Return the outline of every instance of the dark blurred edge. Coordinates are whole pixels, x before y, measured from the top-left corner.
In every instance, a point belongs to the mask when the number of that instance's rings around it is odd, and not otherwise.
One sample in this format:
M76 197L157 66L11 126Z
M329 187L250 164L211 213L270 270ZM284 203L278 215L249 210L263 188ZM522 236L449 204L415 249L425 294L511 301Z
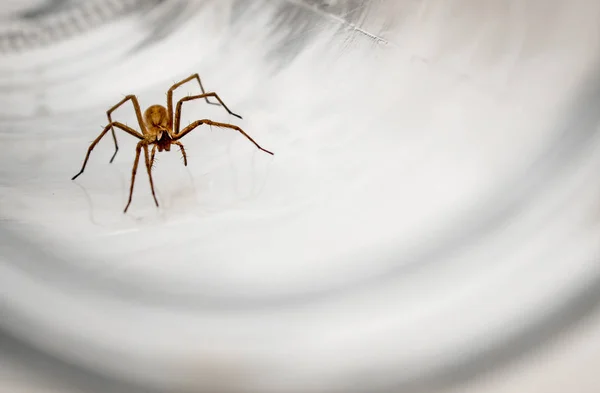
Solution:
M563 300L560 308L523 334L498 345L477 357L455 364L432 375L427 375L389 387L372 387L356 393L424 393L441 392L451 388L459 387L475 379L479 379L490 373L500 371L509 364L535 355L536 350L544 348L568 333L573 327L584 323L600 309L600 277L596 277L583 292L573 299ZM58 388L65 393L72 391L95 393L157 393L165 390L144 386L143 381L138 384L112 379L92 370L68 362L37 349L30 343L19 338L6 330L0 329L0 353L14 364L33 376L34 381L52 381L52 385L47 385L49 391ZM178 393L173 388L169 393Z
M416 379L383 389L369 389L363 393L386 392L409 392L420 393L438 391L457 386L488 373L497 371L507 364L528 356L532 356L535 351L547 346L567 332L570 328L583 323L598 310L600 303L600 276L593 277L587 287L571 299L559 299L561 305L539 322L531 326L522 334L496 346L467 361L453 365L434 374L428 374ZM159 391L141 385L136 385L102 376L97 371L87 369L79 365L69 363L38 349L30 343L5 329L0 328L0 353L18 365L21 365L34 375L51 378L56 381L61 381L62 388L82 390L88 392L130 392L135 393ZM596 92L592 97L580 102L584 108L584 127L591 127L597 124L597 108L600 102ZM598 81L594 81L594 86L599 86Z

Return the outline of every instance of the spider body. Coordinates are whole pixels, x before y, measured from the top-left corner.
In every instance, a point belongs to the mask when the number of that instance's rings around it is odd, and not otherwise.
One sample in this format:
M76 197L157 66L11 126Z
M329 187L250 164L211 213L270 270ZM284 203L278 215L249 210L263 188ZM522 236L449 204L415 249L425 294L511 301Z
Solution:
M144 121L148 132L147 136L149 143L155 143L159 152L165 151L169 151L173 140L171 136L173 130L169 126L169 119L166 108L161 105L151 105L144 113Z
M216 122L208 119L196 120L180 131L180 122L182 103L197 99L203 99L209 104L222 106L228 113L241 119L241 116L231 112L215 92L206 93L199 78L198 74L194 74L189 77L173 85L167 92L167 107L160 105L153 105L147 108L142 115L136 95L128 95L106 112L109 123L89 147L80 172L73 176L72 181L83 173L92 150L110 129L114 141L115 151L110 161L112 163L118 151L118 145L115 131L115 127L139 139L136 149L136 154L132 171L132 175L128 202L124 210L126 213L131 203L136 173L141 152L144 151L144 158L149 179L152 193L157 208L159 203L156 198L151 171L157 148L159 152L171 150L171 145L177 145L182 153L185 165L187 166L187 158L183 144L178 140L201 125L208 125L236 130L246 137L259 149L269 154L274 155L269 151L264 149L239 127L231 124ZM140 132L122 123L113 121L111 117L112 112L129 100L132 102L137 118ZM176 88L196 78L202 92L201 95L187 96L179 100L174 113L173 108L173 92ZM209 96L215 98L219 103L214 103L208 100ZM152 146L152 151L149 155L149 146Z
M144 113L144 122L149 131L155 130L166 129L164 128L172 129L169 125L169 118L167 110L168 109L161 105L153 105L148 107Z

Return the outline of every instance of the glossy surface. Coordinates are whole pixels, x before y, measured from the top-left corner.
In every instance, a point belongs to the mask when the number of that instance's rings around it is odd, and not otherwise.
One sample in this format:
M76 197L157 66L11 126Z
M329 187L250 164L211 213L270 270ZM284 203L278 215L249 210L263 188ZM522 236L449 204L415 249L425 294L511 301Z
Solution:
M12 337L109 380L155 387L275 392L424 390L459 383L543 344L584 315L598 296L599 116L597 14L600 7L584 1L543 3L453 1L440 6L438 2L386 1L288 2L274 1L164 1L143 12L133 13L54 45L0 59L0 142L3 146L0 171L1 328ZM197 102L186 104L182 124L204 117L239 125L276 156L265 155L234 131L207 128L185 138L189 164L185 168L177 151L159 153L153 175L161 209L155 208L145 174L139 171L132 207L123 216L136 142L122 132L118 157L109 165L113 147L109 135L94 151L85 173L73 183L88 146L106 123L105 111L127 94L137 94L142 107L164 103L167 88L195 71L244 121L227 115L223 109ZM112 117L135 126L134 110L123 108ZM180 89L175 98L200 92L192 83Z

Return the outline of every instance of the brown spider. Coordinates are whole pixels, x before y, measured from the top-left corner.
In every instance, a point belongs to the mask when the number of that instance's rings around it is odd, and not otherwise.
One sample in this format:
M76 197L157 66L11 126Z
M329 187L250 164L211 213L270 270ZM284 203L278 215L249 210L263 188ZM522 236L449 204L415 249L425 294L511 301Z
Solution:
M216 122L206 119L196 120L180 131L180 125L181 107L184 102L199 99L205 99L208 104L221 105L228 113L241 119L241 116L234 113L227 107L215 92L206 93L203 87L198 74L196 73L172 86L167 92L167 108L161 105L153 105L147 108L143 117L136 95L129 95L107 111L107 115L109 123L89 147L80 172L73 176L72 181L83 173L91 152L96 145L110 129L111 130L115 146L115 152L110 161L112 163L118 151L118 146L114 126L139 139L136 149L136 155L133 168L128 202L124 210L124 214L131 203L134 183L140 155L142 148L144 151L145 161L152 193L157 208L159 203L156 198L151 171L157 147L159 152L170 151L171 145L179 145L186 167L187 159L183 145L178 140L202 124L233 129L239 132L249 139L259 149L269 154L274 155L269 151L264 149L239 127L231 124ZM112 121L111 113L130 99L135 110L141 133L126 125L119 122ZM178 101L173 120L173 91L183 84L196 79L202 91L202 95L186 96ZM219 103L209 102L209 97L214 97ZM151 155L149 157L148 146L153 145Z

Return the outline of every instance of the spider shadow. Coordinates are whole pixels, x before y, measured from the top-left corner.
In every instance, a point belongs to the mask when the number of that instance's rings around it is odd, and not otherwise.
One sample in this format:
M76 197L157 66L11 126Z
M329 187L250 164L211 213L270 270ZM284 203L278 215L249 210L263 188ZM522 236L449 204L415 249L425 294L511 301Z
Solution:
M117 224L125 219L138 223L146 217L144 216L137 216L134 214L123 214L122 206L118 211L120 215L116 221L117 222L101 222L98 218L98 214L96 213L97 205L94 201L90 193L84 185L77 181L73 181L83 192L87 205L89 219L92 224L100 228L107 229L117 229L119 230L124 229L114 225ZM116 170L116 174L119 180L123 204L124 207L129 195L129 185L130 177L118 170ZM157 196L160 200L161 196L157 190Z
M168 219L167 212L176 213L181 205L198 205L199 193L197 185L189 166L185 166L183 162L183 157L180 157L181 165L185 170L189 184L176 184L170 186L165 199L159 190L162 189L160 185L160 176L154 179L155 183L155 190L159 203L160 218ZM152 167L152 174L154 178L157 175L155 171L160 165L160 154L156 154ZM188 198L183 197L191 187L191 198L193 201L188 201ZM183 204L179 203L183 199Z
M235 193L239 197L238 201L245 202L250 201L262 193L266 186L270 171L271 166L267 165L262 172L257 163L259 155L264 154L260 151L253 151L250 166L250 179L251 185L247 191L240 188L240 183L239 178L245 174L240 174L241 171L234 165L236 160L232 158L232 143L229 143L227 150L229 159L228 160L231 176L231 183Z
M88 206L88 215L91 223L96 226L103 227L105 227L101 224L95 219L93 202L91 197L89 193L85 187L79 183L80 182L75 181L76 186L80 188L83 192Z
M74 182L83 192L87 205L88 216L91 223L95 226L104 229L118 229L107 223L106 222L102 222L97 218L98 214L95 213L97 209L93 200L90 193L85 186L76 181ZM122 182L123 186L125 184Z

